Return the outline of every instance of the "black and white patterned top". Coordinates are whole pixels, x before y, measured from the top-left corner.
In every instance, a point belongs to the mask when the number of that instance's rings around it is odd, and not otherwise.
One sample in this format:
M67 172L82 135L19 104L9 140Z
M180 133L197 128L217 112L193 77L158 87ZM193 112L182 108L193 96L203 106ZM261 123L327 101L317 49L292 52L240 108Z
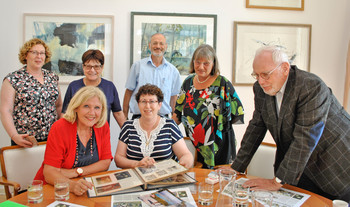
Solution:
M127 158L134 160L141 160L145 157L151 157L158 161L172 158L177 161L177 157L173 154L172 145L174 144L179 140L183 138L182 134L177 125L172 119L161 118L157 128L152 131L149 138L147 138L147 132L142 129L139 123L139 119L131 120L126 121L123 126L120 135L119 139L127 145Z
M50 129L53 123L57 120L56 101L59 96L59 92L58 83L59 77L55 74L42 68L44 80L44 84L42 84L29 73L27 73L26 66L12 73L8 74L5 78L10 82L16 93L14 102L13 115L14 124L19 134L23 134L27 133L34 136L39 141L46 141ZM15 144L12 140L12 145Z

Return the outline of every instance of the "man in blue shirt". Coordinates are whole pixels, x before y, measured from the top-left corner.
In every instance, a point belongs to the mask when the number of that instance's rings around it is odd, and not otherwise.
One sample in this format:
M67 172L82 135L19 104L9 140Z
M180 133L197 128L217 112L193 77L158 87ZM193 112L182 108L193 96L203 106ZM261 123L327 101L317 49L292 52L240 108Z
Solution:
M136 100L135 96L138 91L140 87L148 83L158 86L162 91L164 95L164 100L161 108L159 112L161 116L167 116L174 111L175 104L177 96L180 91L181 85L181 80L180 75L176 67L171 64L164 58L164 54L167 48L166 38L163 34L157 33L152 35L151 40L149 46L151 53L150 57L140 60L136 62L132 65L130 73L126 83L126 89L123 104L123 111L126 117L128 117L129 108L132 115L133 113L132 119L136 118L140 116L140 112Z

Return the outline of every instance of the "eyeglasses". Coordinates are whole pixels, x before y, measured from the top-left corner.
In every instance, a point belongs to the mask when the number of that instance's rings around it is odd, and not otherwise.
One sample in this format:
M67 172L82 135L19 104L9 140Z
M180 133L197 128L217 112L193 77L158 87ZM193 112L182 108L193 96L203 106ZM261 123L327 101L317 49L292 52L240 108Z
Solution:
M31 51L27 51L29 52L34 55L36 55L34 56L41 55L39 56L44 55L45 57L46 53L45 52Z
M90 70L94 69L96 71L100 70L102 67L102 65L92 65L94 66L90 65L84 65L86 64L82 65L88 70Z
M147 100L142 100L138 102L143 105L147 105L148 102L150 105L155 105L155 104L159 102L154 100L145 101Z
M210 61L206 62L194 61L194 65L198 65L197 66L202 64L206 67L207 67L213 62L208 62Z
M271 75L276 69L280 67L282 63L279 64L279 65L272 70L271 71L259 74L253 73L255 72L251 73L251 75L252 77L257 80L261 77L262 79L267 80L269 79Z

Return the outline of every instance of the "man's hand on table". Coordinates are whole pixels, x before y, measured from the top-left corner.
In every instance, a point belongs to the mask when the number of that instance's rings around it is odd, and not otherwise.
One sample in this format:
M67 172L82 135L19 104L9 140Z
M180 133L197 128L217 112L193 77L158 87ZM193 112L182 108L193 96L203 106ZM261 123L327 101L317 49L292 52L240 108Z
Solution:
M259 178L257 179L251 179L247 181L243 184L243 187L248 188L246 187L250 187L250 190L264 190L275 191L279 190L282 186L283 185L275 181L275 179L269 179Z

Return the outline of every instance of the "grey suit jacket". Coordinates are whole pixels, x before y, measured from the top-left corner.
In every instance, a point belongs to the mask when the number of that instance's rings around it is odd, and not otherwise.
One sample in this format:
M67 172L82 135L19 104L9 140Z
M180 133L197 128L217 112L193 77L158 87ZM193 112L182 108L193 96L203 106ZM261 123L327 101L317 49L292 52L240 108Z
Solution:
M339 196L343 193L350 190L350 117L333 95L332 92L320 78L313 74L300 70L295 65L291 67L282 102L279 115L277 117L275 97L265 94L259 84L256 82L253 88L255 96L255 110L252 118L242 140L241 147L233 164L232 168L240 172L244 172L264 137L268 129L272 135L277 145L276 157L274 167L276 176L288 184L297 185L302 173L304 173L320 188L324 191L332 195Z

